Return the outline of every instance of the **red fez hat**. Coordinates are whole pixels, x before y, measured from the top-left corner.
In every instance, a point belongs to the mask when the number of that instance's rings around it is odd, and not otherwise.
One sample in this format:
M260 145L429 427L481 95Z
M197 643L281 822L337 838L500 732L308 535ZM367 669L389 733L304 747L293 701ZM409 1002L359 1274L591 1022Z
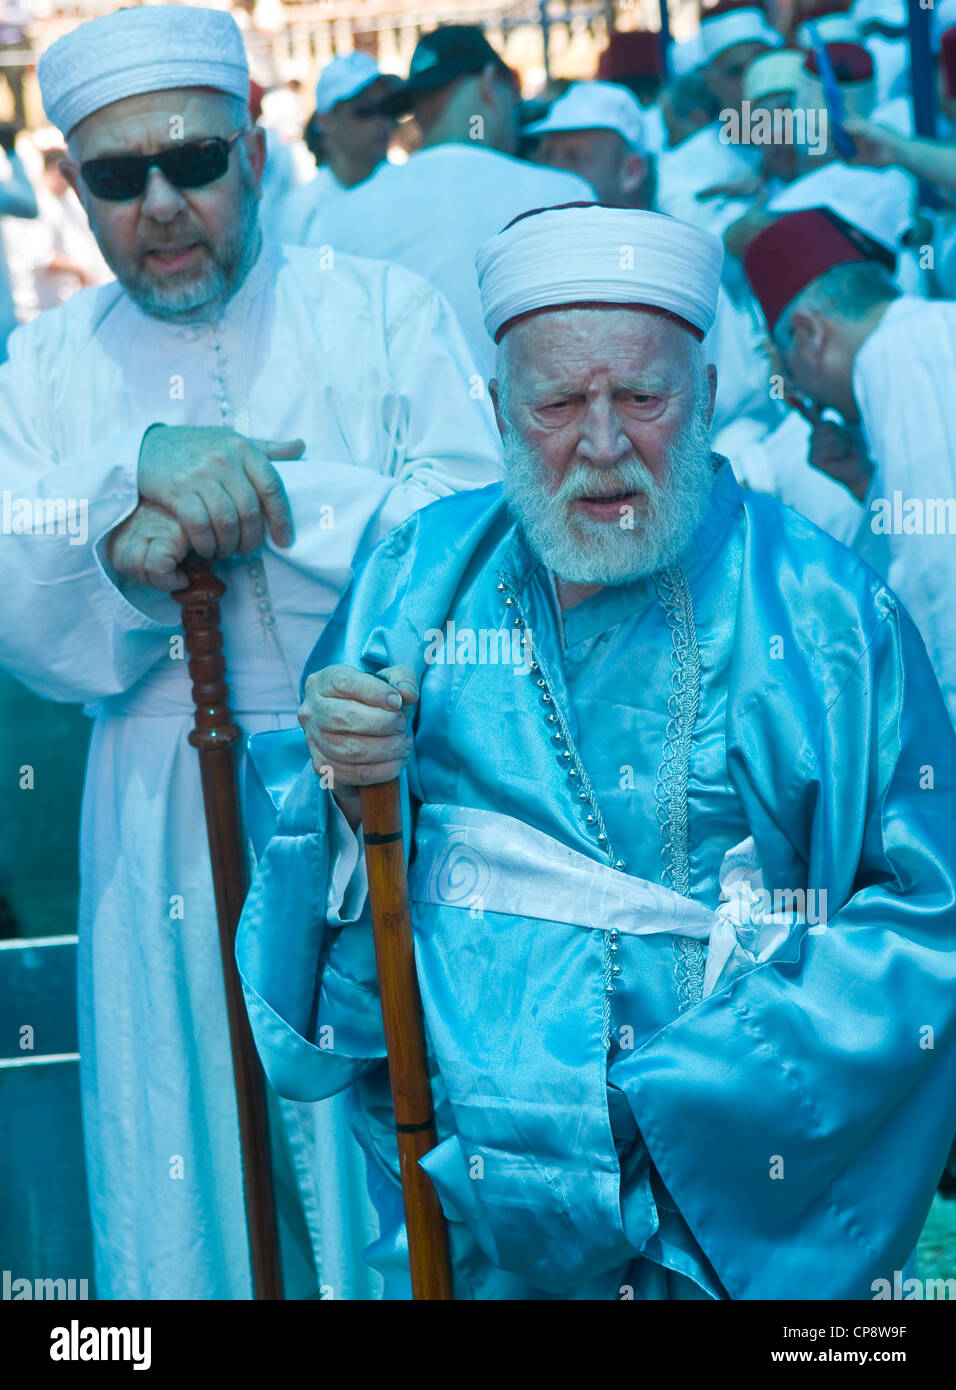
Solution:
M267 90L255 81L250 78L250 85L249 102L250 112L254 120L258 120L262 112L262 102Z
M634 30L630 31L612 31L606 48L600 56L597 73L600 80L613 81L640 76L660 76L663 71L659 33L647 31Z
M834 266L868 260L865 234L853 235L857 231L822 207L786 214L769 225L753 239L745 252L743 261L746 277L762 308L768 327L772 331L783 310L809 284Z
M956 99L956 25L945 31L941 38L941 48L940 59L945 77L947 95L952 99Z
M874 67L872 58L866 48L859 44L844 42L835 42L824 45L838 83L844 83L868 80L874 76ZM805 65L807 71L815 75L820 76L816 51L811 50L808 54Z

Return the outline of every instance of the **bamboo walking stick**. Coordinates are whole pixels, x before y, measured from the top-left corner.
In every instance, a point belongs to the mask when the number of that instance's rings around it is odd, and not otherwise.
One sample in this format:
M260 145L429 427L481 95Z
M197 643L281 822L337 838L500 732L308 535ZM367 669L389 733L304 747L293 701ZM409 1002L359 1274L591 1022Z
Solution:
M421 1002L415 962L403 844L399 784L397 780L361 788L360 794L371 914L398 1148L409 1252L413 1300L449 1300L453 1298L447 1233L438 1195L417 1160L437 1144L427 1064Z
M188 739L198 751L207 831L213 877L237 1103L246 1219L254 1299L262 1300L283 1299L264 1078L252 1036L235 959L235 935L247 887L245 849L241 830L235 760L235 745L242 735L231 716L218 603L226 588L203 561L189 556L182 566L188 576L188 587L173 594L181 609L195 711L195 726Z

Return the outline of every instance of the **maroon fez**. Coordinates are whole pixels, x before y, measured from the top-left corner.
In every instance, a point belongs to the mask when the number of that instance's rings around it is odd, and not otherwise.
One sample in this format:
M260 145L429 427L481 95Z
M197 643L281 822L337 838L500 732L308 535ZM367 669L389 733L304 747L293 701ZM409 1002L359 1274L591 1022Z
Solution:
M631 31L612 31L606 48L600 56L597 72L598 79L612 82L634 77L661 76L663 72L659 33L647 31L635 30Z
M854 229L836 220L822 207L785 214L762 231L752 240L744 255L744 268L747 279L762 309L771 333L785 307L812 282L834 266L870 259L862 248L866 239L861 233L859 244L853 237Z
M956 25L945 31L941 38L941 47L940 58L945 78L947 95L952 99L956 99Z
M867 49L858 43L836 42L824 45L839 84L871 79L874 74L873 60ZM812 50L808 53L805 65L807 71L819 77L817 53Z

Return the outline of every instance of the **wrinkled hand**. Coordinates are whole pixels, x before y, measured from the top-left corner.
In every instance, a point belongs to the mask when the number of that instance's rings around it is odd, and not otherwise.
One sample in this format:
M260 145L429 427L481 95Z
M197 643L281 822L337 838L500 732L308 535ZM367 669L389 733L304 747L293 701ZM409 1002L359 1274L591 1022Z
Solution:
M869 484L872 468L864 449L859 431L852 427L827 421L818 421L814 427L809 446L809 461L811 465L847 487L859 501L863 501Z
M189 536L176 519L152 504L141 502L130 516L110 533L107 544L107 556L113 566L120 574L141 584L169 592L186 586L188 580L179 567L190 550Z
M138 486L141 499L170 513L186 532L191 547L200 557L211 559L251 553L263 543L266 524L277 545L289 546L294 537L290 507L282 481L272 461L298 459L304 451L303 440L279 442L248 438L224 427L152 426L143 437L138 465Z
M848 117L843 124L847 133L852 139L856 148L856 155L847 162L879 168L888 167L896 163L902 142L898 133L877 123L856 117Z
M400 774L413 744L402 707L416 703L419 693L414 671L405 665L388 668L373 676L346 665L333 665L311 674L306 681L304 698L298 713L316 772L324 774L353 829L359 821L358 786L387 782Z

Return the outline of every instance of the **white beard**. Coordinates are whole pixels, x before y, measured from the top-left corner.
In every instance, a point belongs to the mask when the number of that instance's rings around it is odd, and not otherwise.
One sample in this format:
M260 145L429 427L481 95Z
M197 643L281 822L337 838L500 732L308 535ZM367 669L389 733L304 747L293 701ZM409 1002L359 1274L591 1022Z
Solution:
M643 463L634 458L610 469L573 465L554 494L549 486L550 472L537 453L511 428L504 439L505 468L503 488L513 515L520 524L532 551L558 578L572 583L622 586L671 565L688 545L704 516L714 483L706 401L702 401L666 456L664 482L660 486ZM570 509L572 501L585 496L613 496L641 492L645 503L639 510L622 505L620 521L601 521Z

